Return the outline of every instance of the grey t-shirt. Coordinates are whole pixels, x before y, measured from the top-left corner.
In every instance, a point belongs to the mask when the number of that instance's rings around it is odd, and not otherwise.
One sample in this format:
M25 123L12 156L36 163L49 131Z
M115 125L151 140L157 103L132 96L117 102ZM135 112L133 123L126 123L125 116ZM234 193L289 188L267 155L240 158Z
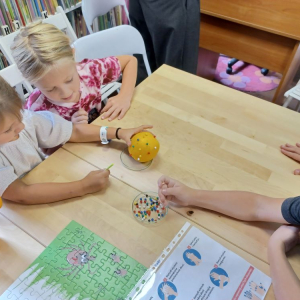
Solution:
M19 138L16 140L0 146L0 197L10 184L18 178L23 176L39 164L46 158L40 148L51 148L66 143L71 137L73 127L71 122L67 121L59 116L47 111L37 112L33 112L25 110L23 114L23 121L25 127L19 134Z
M282 214L285 220L289 223L295 225L300 225L300 196L295 197L287 198L283 203L281 208Z

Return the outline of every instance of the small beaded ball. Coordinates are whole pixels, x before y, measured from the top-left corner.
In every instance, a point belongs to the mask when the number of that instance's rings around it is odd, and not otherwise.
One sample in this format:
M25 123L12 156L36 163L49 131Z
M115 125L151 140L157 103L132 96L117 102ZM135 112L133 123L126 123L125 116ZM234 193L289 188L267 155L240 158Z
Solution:
M147 162L153 159L157 154L159 150L160 146L158 141L154 135L152 133L148 132L140 132L132 137L131 140L131 145L128 149L130 156L134 159L139 162Z

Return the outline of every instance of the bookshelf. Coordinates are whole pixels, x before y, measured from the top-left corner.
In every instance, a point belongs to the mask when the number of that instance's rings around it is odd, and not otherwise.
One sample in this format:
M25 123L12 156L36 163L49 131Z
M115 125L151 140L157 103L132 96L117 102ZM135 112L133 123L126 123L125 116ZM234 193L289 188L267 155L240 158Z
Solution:
M74 10L81 7L81 2L78 3L74 5L69 8L65 8L64 10L66 14L73 11Z
M51 15L54 15L58 6L61 6L65 13L78 38L89 34L81 10L81 0L0 0L0 35L8 35L18 30L22 27L41 18L46 18ZM93 23L93 30L94 32L106 29L123 24L129 24L125 13L122 7L117 6L105 15L95 19ZM0 52L0 70L8 66L9 64L3 53Z

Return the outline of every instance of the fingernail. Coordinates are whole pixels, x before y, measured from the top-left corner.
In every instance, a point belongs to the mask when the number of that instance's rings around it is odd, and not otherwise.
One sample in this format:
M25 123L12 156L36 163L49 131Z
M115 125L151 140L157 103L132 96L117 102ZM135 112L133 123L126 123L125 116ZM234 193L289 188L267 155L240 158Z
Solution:
M110 121L111 121L111 119L107 120Z
M104 119L104 117L101 117L101 119Z

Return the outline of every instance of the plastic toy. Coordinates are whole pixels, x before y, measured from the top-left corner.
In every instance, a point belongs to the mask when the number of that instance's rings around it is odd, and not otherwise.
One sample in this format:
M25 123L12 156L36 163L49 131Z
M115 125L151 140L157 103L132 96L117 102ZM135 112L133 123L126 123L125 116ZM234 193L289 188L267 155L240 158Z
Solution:
M157 154L159 150L160 146L158 141L154 135L152 133L148 132L140 132L132 137L131 142L131 146L128 147L128 151L131 157L137 161L142 162L147 162L153 159Z

